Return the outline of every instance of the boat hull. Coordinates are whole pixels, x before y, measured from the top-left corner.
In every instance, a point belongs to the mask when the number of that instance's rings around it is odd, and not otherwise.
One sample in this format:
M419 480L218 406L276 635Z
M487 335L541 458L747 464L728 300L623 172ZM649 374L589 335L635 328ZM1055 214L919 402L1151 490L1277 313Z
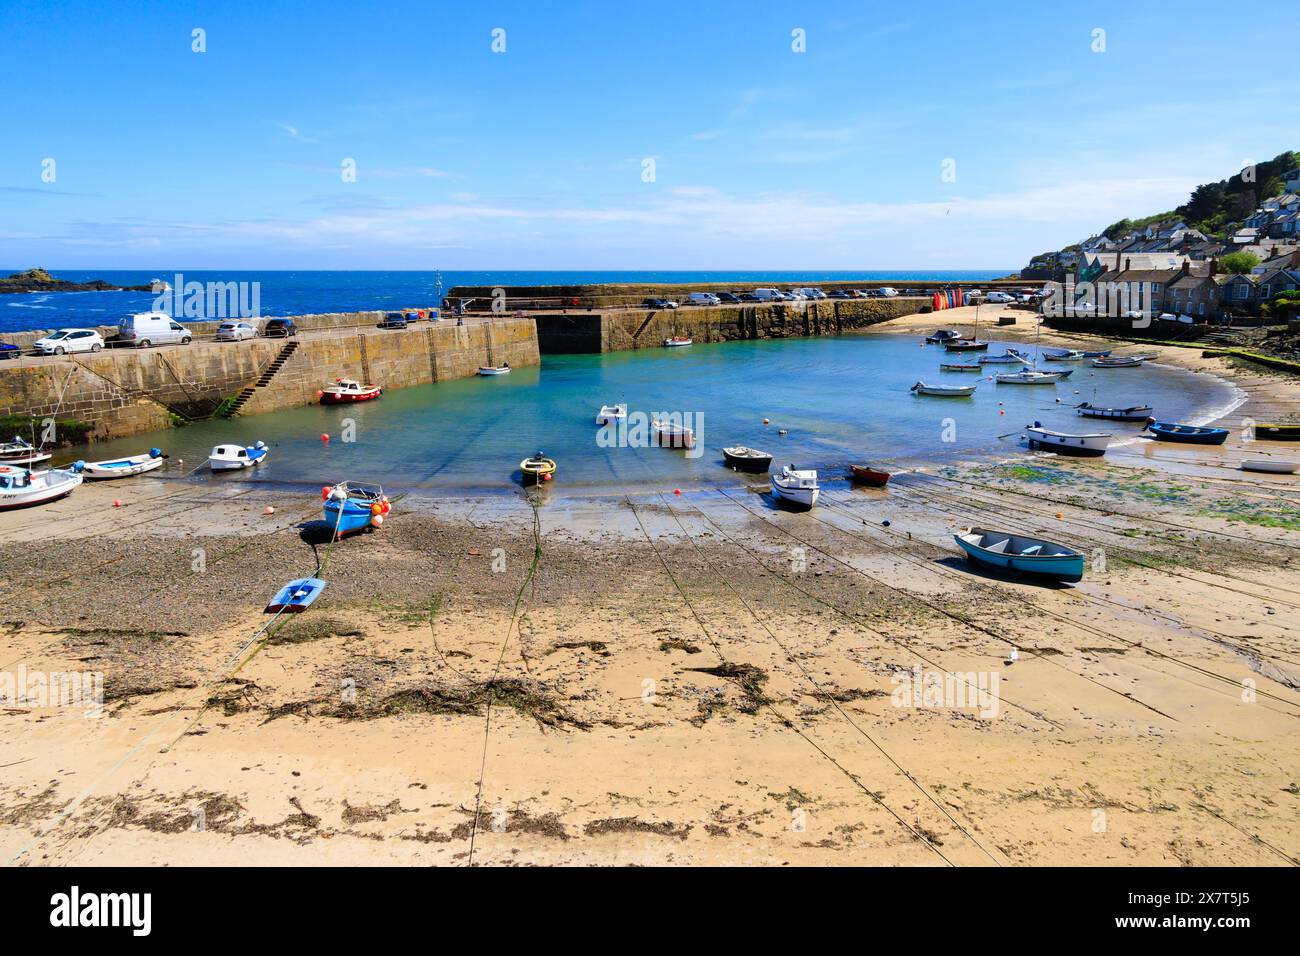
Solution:
M882 487L888 484L891 474L859 465L851 465L850 468L853 479L858 483L874 487Z
M1079 416L1094 418L1121 421L1145 421L1150 418L1153 410L1151 406L1136 406L1125 408L1095 407L1085 403L1076 409Z
M937 397L958 398L964 398L971 397L975 394L976 386L954 386L948 387L919 384L911 389L917 394Z
M1148 430L1155 439L1168 442L1203 445L1223 445L1230 430L1217 428L1201 428L1156 422L1148 426Z
M1100 457L1104 455L1111 439L1111 435L1081 435L1055 432L1043 429L1029 428L1027 434L1029 447L1080 457Z
M82 477L88 480L106 480L139 475L156 469L162 466L166 456L153 457L144 455L120 460L86 463L82 469Z
M947 351L954 352L985 351L989 348L989 343L985 342L965 341L948 341L943 344Z
M324 391L320 399L321 403L326 405L345 404L368 401L379 398L382 393L382 389L378 387L364 392L350 393Z
M1262 460L1243 460L1240 466L1242 470L1255 472L1281 474L1294 474L1300 467L1300 462L1279 460Z
M1285 441L1300 441L1300 424L1282 424L1264 423L1254 425L1254 436L1256 440Z
M330 498L323 507L323 518L337 539L371 528L373 513L369 504L349 499L342 502Z
M770 468L772 455L757 456L737 456L724 449L724 460L727 466L746 473L766 473Z
M318 577L292 580L282 588L265 608L264 613L300 613L313 603L326 586L326 582Z
M820 492L820 488L784 488L774 479L772 483L772 491L774 499L784 503L806 509L812 508L817 502Z
M1012 570L1052 580L1072 583L1082 580L1085 564L1084 556L1077 552L1061 555L1030 556L995 552L968 540L966 535L954 535L955 541L971 560L986 566L1006 570ZM1053 547L1060 547L1042 540L1040 544ZM1022 538L1018 540L1035 541L1039 540Z
M477 374L481 376L492 376L509 374L511 370L510 368L479 367Z
M37 478L38 484L22 488L15 488L0 487L0 510L18 509L53 502L66 496L83 482L82 476L71 472L50 471ZM51 476L58 476L51 482Z

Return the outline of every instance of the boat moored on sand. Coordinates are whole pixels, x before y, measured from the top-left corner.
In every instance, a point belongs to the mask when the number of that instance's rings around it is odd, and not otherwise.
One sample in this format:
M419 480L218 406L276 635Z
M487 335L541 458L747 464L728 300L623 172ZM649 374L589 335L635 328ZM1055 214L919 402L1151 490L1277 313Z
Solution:
M333 486L322 487L323 518L336 539L371 528L379 528L385 522L392 505L381 487L343 481Z
M522 460L519 466L524 483L535 485L551 481L557 469L556 460L546 457L540 450L533 455Z
M266 607L263 613L300 613L312 604L325 588L327 582L319 578L312 577L291 581L278 591L276 595Z
M102 480L134 476L151 471L162 466L167 457L159 448L152 448L148 453L116 459L93 462L77 461L72 467L87 480Z
M1082 579L1086 561L1082 553L1066 546L1045 540L978 528L972 528L966 532L954 535L955 542L966 553L968 560L996 568L1018 571L1063 582L1077 582Z
M0 510L42 504L62 498L82 483L82 476L74 471L65 469L55 469L37 472L13 465L2 465L0 469Z
M1070 433L1057 431L1043 427L1040 422L1027 427L1027 438L1030 448L1038 448L1064 454L1083 457L1099 457L1104 455L1112 438L1111 434L1099 433Z
M1229 429L1206 427L1156 421L1148 419L1145 428L1155 439L1170 442L1207 445L1223 445L1229 434Z
M819 496L820 490L817 471L813 470L797 470L791 465L787 465L779 472L771 475L771 486L774 499L807 508L814 507Z
M892 477L890 473L864 465L851 464L849 469L853 478L858 483L874 487L884 487Z
M1253 429L1253 437L1257 440L1282 441L1300 441L1300 423L1256 423Z
M1300 466L1300 462L1288 460L1268 458L1266 459L1247 459L1242 461L1240 466L1242 470L1255 472L1281 474L1293 474Z

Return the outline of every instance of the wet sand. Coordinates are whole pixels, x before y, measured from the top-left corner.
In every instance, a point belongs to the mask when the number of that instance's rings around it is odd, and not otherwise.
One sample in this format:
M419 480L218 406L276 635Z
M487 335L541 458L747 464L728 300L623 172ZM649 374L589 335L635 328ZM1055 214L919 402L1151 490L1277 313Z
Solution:
M1245 475L1231 467L1246 449L1236 435L1224 450L1134 446L1093 462L1008 449L1008 457L901 474L882 492L832 480L812 513L774 509L764 483L721 472L716 487L689 494L566 499L561 485L534 494L458 501L403 497L384 529L330 546L320 542L317 502L267 489L180 485L141 477L128 485L87 485L59 504L0 516L1 671L93 670L104 675L103 714L65 706L0 708L0 858L16 864L345 864L1288 865L1300 858L1300 562L1300 489L1294 476ZM961 560L950 534L971 523L1048 537L1086 550L1092 567L1080 586L1045 586L981 571ZM1230 417L1273 418L1297 398L1294 381L1165 348L1159 359L1231 378L1247 399ZM330 586L308 613L268 623L260 608L282 582L311 572L319 557ZM914 668L996 686L996 698L899 699ZM951 313L889 322L884 331L958 324ZM1252 443L1249 452L1290 453L1286 445Z

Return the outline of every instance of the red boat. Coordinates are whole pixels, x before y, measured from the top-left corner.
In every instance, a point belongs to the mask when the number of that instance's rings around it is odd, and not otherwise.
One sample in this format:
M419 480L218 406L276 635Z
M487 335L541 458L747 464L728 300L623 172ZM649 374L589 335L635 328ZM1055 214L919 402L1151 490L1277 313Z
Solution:
M857 482L874 487L882 487L886 485L891 477L890 473L876 470L864 465L850 465L853 477Z
M362 385L353 380L341 379L336 379L335 383L320 391L319 395L322 404L340 404L344 403L366 401L380 397L383 389L377 385L370 384Z

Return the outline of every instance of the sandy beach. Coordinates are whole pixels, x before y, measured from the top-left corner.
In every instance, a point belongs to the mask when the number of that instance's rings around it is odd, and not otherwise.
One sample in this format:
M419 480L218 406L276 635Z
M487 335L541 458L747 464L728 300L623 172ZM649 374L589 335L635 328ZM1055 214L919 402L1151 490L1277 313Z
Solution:
M0 671L102 673L103 707L25 705L0 708L0 858L14 865L677 864L774 865L1292 865L1300 863L1300 478L1242 473L1243 420L1293 419L1300 394L1294 379L1188 349L1116 345L1236 384L1240 403L1218 416L1235 431L1222 449L1134 441L1097 460L1069 460L1008 446L1006 457L907 471L880 491L828 480L819 508L804 514L773 508L765 480L723 480L705 491L566 498L561 487L488 499L400 498L383 530L329 545L315 528L319 501L275 491L150 480L84 486L69 500L0 516ZM1091 568L1079 586L1046 586L978 570L964 562L951 534L972 524L1060 540L1086 552ZM283 581L310 573L319 559L329 588L308 613L270 623L261 608ZM886 322L881 333L968 326L974 309ZM1251 442L1251 456L1297 457L1294 444ZM1023 312L997 339L1032 339L1032 315ZM918 692L930 675L954 675L935 699ZM1044 345L1084 342L1045 332Z

